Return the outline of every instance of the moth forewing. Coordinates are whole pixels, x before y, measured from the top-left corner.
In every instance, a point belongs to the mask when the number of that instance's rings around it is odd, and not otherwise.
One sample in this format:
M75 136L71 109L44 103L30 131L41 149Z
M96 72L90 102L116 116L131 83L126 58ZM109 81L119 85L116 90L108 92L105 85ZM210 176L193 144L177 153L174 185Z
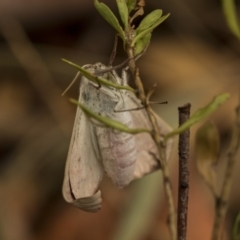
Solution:
M98 193L99 189L99 185L103 176L104 171L103 170L101 158L95 136L94 137L93 128L89 120L85 115L80 108L77 109L74 125L70 145L65 169L65 173L63 187L63 195L66 201L72 203L77 206L83 210L91 212L97 208L100 209L101 207L101 195L102 194ZM83 95L81 88L80 89L79 101L82 101ZM85 202L88 201L90 205L89 205L81 201L85 198Z

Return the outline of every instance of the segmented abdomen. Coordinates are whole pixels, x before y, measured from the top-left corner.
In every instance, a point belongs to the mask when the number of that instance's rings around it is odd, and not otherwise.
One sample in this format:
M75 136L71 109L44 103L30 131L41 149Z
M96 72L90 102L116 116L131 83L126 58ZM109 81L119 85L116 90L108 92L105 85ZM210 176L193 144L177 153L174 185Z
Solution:
M101 153L103 164L107 175L111 178L115 185L121 188L129 184L133 178L133 175L135 168L137 154L136 151L136 144L134 135L118 131L114 129L103 127L96 127L96 133L98 141L100 153ZM130 113L128 112L122 113L118 115L118 113L114 114L114 121L116 119L131 128L133 124Z

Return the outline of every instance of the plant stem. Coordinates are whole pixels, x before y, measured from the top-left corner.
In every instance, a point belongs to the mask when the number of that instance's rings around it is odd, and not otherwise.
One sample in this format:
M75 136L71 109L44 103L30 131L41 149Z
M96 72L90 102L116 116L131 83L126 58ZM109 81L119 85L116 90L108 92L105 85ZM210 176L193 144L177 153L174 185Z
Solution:
M177 238L176 221L176 216L174 204L171 184L170 179L170 175L166 160L166 152L165 150L166 146L164 146L160 138L160 134L156 118L153 111L147 102L148 100L145 93L139 73L139 69L137 68L136 63L134 57L134 53L133 48L129 46L127 46L127 51L128 57L133 59L129 62L129 67L131 72L134 77L136 87L137 87L138 92L138 96L142 103L146 108L146 110L152 126L152 137L158 149L159 157L160 155L162 169L164 188L166 195L168 204L169 212L169 225L171 237L172 240L176 240Z
M178 145L179 152L179 172L178 203L178 240L186 240L187 224L188 203L189 183L189 144L190 130L188 130L179 135L179 147ZM179 126L181 125L189 119L190 115L190 110L191 106L190 104L186 104L183 106L178 108L179 112Z

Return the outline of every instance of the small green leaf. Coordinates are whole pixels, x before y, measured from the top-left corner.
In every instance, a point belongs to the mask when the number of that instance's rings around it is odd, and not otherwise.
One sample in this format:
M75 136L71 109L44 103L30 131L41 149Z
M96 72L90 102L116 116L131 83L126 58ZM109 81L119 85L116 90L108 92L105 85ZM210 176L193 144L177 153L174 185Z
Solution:
M148 14L141 22L136 30L137 32L138 33L147 29L154 25L161 17L162 15L162 10L158 9L156 10L155 10Z
M72 62L65 59L62 59L62 61L63 61L76 68L77 68L77 70L81 72L81 74L91 81L96 82L94 83L99 83L103 85L112 87L118 89L122 89L130 91L134 93L135 93L135 90L129 86L120 85L107 80L108 79L103 78L99 76L97 76L92 73L88 71L82 67Z
M216 166L218 160L220 144L219 133L217 128L215 124L208 122L199 128L196 134L195 147L195 157L197 165L198 170L207 184L209 185L211 189L215 189L216 172L215 171L213 167Z
M148 34L141 39L138 40L135 46L135 55L137 55L141 53L149 44L151 39L151 33Z
M237 13L235 5L234 0L222 0L222 4L225 17L227 21L228 26L234 35L240 40L240 28L238 22Z
M143 132L151 133L151 131L147 129L132 129L125 125L120 122L116 121L106 117L101 116L93 112L89 109L87 108L82 104L76 100L72 99L70 99L70 103L71 102L79 106L85 113L86 114L91 117L95 119L106 126L120 131L132 134L137 134Z
M124 26L124 29L127 30L128 28L128 14L129 16L128 12L128 8L126 4L125 0L116 0L118 8L119 13Z
M168 18L170 14L166 14L168 15L163 16L152 25L151 27L144 30L138 33L134 39L133 40L131 45L134 46L136 43L138 41L148 34L150 33L160 24L166 19Z
M185 131L198 122L202 120L207 117L215 111L230 98L230 94L228 93L224 93L217 96L213 99L211 103L210 103L205 107L196 111L189 119L188 121L187 121L178 128L174 130L165 136L164 141L166 142L168 138L172 137L175 135L181 134L181 133Z
M125 45L125 34L122 28L119 23L119 22L113 13L108 7L108 6L103 3L101 3L97 0L94 0L94 5L98 11L107 22L118 32L124 43Z
M125 0L127 4L129 14L132 10L134 10L136 6L136 0Z

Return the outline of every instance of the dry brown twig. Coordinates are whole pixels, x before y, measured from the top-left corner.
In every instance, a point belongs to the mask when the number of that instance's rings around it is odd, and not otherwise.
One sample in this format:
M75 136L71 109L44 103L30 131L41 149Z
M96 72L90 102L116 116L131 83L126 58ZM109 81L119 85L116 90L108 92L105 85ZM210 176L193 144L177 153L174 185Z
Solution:
M189 181L189 146L190 130L188 130L179 135L179 184L178 191L179 189L178 198L178 239L181 240L186 240L187 224L188 203ZM190 115L190 110L191 104L187 104L183 106L178 108L179 110L179 126L181 125L189 119Z

